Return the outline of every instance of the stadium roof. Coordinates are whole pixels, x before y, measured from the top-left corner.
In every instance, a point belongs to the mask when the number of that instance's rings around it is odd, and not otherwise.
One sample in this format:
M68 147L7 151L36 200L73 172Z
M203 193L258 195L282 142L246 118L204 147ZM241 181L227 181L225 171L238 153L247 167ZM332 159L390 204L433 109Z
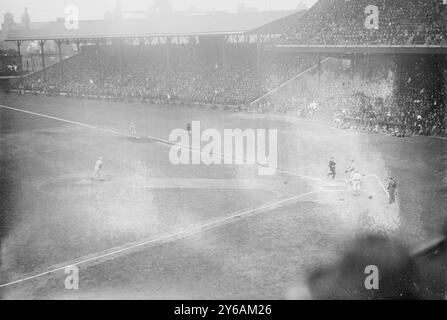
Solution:
M247 33L254 34L284 34L290 27L294 23L305 13L305 10L301 10L299 11L295 11L294 13L286 15L278 19L274 20L254 29L249 30Z
M77 39L153 36L177 36L198 35L241 34L256 30L260 33L273 34L281 29L281 23L277 24L273 22L286 18L292 20L301 16L303 11L261 11L257 12L229 13L187 15L183 14L174 14L169 16L132 19L112 20L87 20L79 21L79 28L75 30L65 28L63 19L55 22L50 25L40 29L12 31L8 35L6 41L27 40L73 39ZM263 28L261 27L271 24L271 28Z

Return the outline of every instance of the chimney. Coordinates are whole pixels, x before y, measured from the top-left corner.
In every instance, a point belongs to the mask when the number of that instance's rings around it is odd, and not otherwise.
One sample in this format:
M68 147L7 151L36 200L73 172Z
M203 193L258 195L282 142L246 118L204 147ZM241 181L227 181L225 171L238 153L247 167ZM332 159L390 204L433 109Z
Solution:
M24 14L22 14L21 20L23 27L24 25L25 30L29 30L30 28L30 15L28 13L28 9L26 6L24 9Z

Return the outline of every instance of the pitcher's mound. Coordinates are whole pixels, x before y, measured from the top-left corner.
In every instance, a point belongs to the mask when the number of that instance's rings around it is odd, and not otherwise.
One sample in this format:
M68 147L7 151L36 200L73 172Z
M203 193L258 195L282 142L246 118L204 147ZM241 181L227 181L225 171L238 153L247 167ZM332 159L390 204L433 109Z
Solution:
M92 179L86 171L85 173L80 173L68 174L59 176L43 181L42 181L35 185L39 190L57 197L61 197L82 196L88 195L91 191L91 187L100 186L105 190L113 186L109 183L114 180L111 175L106 175L98 179Z
M74 184L81 185L89 185L93 184L93 183L92 179L88 178L84 178L79 181Z

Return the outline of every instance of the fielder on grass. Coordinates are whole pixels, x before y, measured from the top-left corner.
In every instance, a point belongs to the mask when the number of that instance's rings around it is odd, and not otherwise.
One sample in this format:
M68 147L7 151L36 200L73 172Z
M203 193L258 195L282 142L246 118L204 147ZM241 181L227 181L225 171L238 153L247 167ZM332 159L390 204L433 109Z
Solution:
M130 135L134 137L136 137L136 130L135 123L132 121L130 124Z
M332 158L331 156L329 163L329 171L327 176L329 177L332 176L332 179L335 179L336 173L336 163L333 156Z
M352 186L352 178L353 174L355 171L355 167L354 160L351 160L351 162L349 166L345 169L345 180L348 187L349 188L353 187Z
M188 122L186 128L187 131L189 135L190 137L192 133L192 126L190 122Z
M100 172L102 168L103 164L103 158L101 157L99 157L95 163L94 171L92 177L92 179L101 179L101 176Z
M391 177L390 176L389 181L387 187L389 198L389 204L391 204L395 202L395 198L396 194L397 184L395 180Z
M358 169L356 169L352 175L352 185L354 193L354 195L356 195L360 194L360 190L361 184L362 175L360 173Z

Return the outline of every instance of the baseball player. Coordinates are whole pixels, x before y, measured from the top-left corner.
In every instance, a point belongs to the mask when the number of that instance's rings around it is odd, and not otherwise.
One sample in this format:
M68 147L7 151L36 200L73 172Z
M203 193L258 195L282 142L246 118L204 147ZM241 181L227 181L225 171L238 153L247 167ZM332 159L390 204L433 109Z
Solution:
M335 179L336 171L336 163L333 156L332 158L331 156L329 163L329 170L328 177L331 176L332 176L332 179Z
M397 184L395 180L391 177L390 176L389 181L387 187L388 192L389 196L389 204L391 204L395 202L395 198L396 194Z
M101 157L99 157L95 163L94 172L92 176L92 179L101 179L100 171L101 171L103 164L103 158Z
M130 124L130 135L134 137L136 137L136 130L135 123L132 121Z
M354 191L354 195L358 195L360 194L361 180L362 177L358 169L355 169L354 173L352 175L352 186Z
M352 176L355 170L355 165L354 160L351 160L351 162L349 166L345 169L345 179L348 186L349 189L352 185Z
M191 136L192 132L192 126L190 122L188 122L187 125L186 129L189 135Z

